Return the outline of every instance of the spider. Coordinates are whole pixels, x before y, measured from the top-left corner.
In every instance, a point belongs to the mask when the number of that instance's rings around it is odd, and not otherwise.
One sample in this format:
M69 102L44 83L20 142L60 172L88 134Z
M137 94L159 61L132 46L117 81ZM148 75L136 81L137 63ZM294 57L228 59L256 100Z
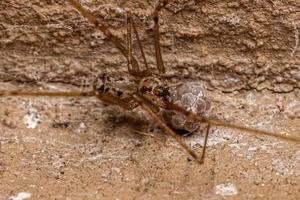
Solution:
M105 103L116 105L128 110L132 110L139 106L152 117L160 128L167 134L177 141L184 150L200 164L203 164L206 149L207 141L211 126L222 126L226 128L233 128L254 133L272 136L296 142L300 142L299 138L241 126L224 122L216 119L210 119L205 115L210 106L210 100L205 96L203 88L196 86L191 86L188 90L195 89L196 93L189 91L184 91L176 96L177 102L174 98L174 91L171 90L165 79L166 75L166 71L162 57L160 45L159 18L159 13L171 0L161 0L156 4L153 15L154 25L154 34L155 54L158 72L152 72L149 68L146 59L133 18L130 11L127 11L127 47L124 46L121 39L112 34L108 27L97 19L91 12L86 9L76 0L68 0L69 4L75 8L79 13L104 34L109 41L127 58L127 69L130 77L111 76L104 73L100 74L94 82L92 90L87 92L35 92L13 91L6 91L0 92L0 96L45 96L56 97L60 96L67 97L95 97ZM204 138L204 142L201 155L199 156L187 145L183 143L177 132L181 130L194 131L199 123L207 124ZM132 48L132 35L135 35L142 57L146 69L142 70L137 60L133 55Z

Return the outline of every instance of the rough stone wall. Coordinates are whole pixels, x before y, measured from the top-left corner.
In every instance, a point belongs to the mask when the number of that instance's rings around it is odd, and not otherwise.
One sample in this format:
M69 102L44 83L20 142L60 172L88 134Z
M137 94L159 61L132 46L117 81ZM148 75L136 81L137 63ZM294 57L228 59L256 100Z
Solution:
M168 72L176 75L179 79L187 78L206 80L212 87L227 91L246 89L255 89L259 90L267 89L278 92L290 92L300 87L300 52L299 47L300 9L298 0L278 1L274 0L262 1L243 0L239 1L186 1L176 1L168 6L161 13L160 23L161 41L163 56ZM82 76L89 75L104 68L126 71L126 60L101 33L95 30L75 11L63 1L23 1L3 0L0 4L0 46L1 50L0 75L2 80L66 81L66 77L78 79ZM81 1L83 5L110 26L114 33L125 41L126 31L126 18L124 14L124 9L129 9L137 16L135 20L151 66L155 68L155 64L152 27L153 27L152 14L156 3L151 1ZM135 50L137 45L135 41Z
M299 144L240 130L212 126L209 136L205 162L200 166L188 157L179 145L160 130L147 114L139 109L125 111L113 106L106 106L94 98L69 98L25 97L0 97L0 199L24 199L30 196L34 199L270 199L298 200L300 195L300 157ZM240 0L236 1L218 0L186 1L180 0L168 6L160 15L162 53L171 82L202 81L208 86L207 96L212 100L212 108L209 114L223 121L269 131L275 134L288 134L300 138L300 93L299 86L300 78L299 47L300 15L299 0ZM101 33L97 31L63 0L0 0L0 90L77 91L84 88L79 87L90 83L98 72L106 70L126 75L126 60ZM113 32L125 42L126 26L125 9L130 9L135 15L135 20L151 68L155 70L152 14L155 2L149 0L137 1L113 0L81 0L82 4L110 26ZM203 135L200 129L192 135L180 138L197 153L202 153ZM136 40L133 47L139 58Z

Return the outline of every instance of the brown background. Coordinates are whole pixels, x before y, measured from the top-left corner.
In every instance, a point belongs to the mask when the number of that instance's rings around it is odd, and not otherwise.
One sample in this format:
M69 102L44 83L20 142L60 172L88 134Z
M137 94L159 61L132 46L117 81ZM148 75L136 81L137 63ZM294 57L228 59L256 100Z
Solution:
M300 145L271 137L257 136L242 131L213 127L205 163L200 166L193 162L173 140L162 133L145 113L138 109L130 112L111 106L105 106L93 98L18 98L0 98L0 199L6 199L22 192L30 193L32 199L199 199L300 199ZM266 130L300 136L300 43L299 39L300 23L300 8L298 0L282 1L276 0L254 1L247 0L231 1L206 0L200 1L176 1L160 14L162 52L168 74L172 74L171 83L196 81L207 85L207 94L212 100L213 107L210 114L225 121ZM41 90L45 91L86 90L97 73L104 71L126 74L126 60L111 44L64 1L46 0L0 0L0 90ZM110 27L115 34L124 40L126 35L126 19L123 9L129 9L136 15L135 19L150 66L155 70L152 13L156 2L148 1L104 1L86 0L81 2ZM202 135L200 130L192 136L183 138L196 152L201 153ZM145 133L137 135L136 130Z

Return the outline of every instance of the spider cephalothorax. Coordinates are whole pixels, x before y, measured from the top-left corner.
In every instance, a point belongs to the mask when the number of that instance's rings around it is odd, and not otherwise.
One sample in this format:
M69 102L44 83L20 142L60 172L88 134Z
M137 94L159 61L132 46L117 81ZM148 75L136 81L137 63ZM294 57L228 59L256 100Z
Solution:
M168 100L170 96L170 93L168 88L166 84L162 79L154 77L146 77L140 81L138 88L138 92L142 94L149 100L154 103L158 106L162 108L167 108L168 104Z

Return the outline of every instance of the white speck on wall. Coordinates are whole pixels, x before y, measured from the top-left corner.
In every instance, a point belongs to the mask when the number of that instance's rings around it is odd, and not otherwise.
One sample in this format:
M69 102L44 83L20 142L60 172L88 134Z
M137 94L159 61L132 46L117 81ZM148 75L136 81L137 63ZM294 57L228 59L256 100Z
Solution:
M115 7L115 11L119 14L125 14L126 13L124 9L120 7Z
M253 93L249 93L246 97L245 103L248 105L255 105L256 103L256 101L254 97Z
M235 14L233 13L234 14L230 14L228 15L223 17L222 20L223 21L228 23L234 26L239 26L241 22L241 18Z
M255 153L258 149L258 147L254 146L249 146L248 149L248 151L246 155L247 159L251 160L253 157Z
M299 33L297 25L297 23L293 22L292 25L294 30L295 44L293 49L291 53L291 56L294 56L295 52L298 50L299 40Z
M231 183L227 183L223 184L220 184L216 186L215 185L215 190L217 195L226 196L237 195L238 193L237 189L235 185Z
M81 122L79 126L76 130L77 133L80 133L86 129L88 127L84 124L86 123Z
M31 194L27 192L21 192L19 193L15 196L10 197L9 200L23 200L27 199L31 197Z
M278 159L273 158L272 160L272 164L274 167L274 169L282 175L287 176L300 176L300 171L297 167L299 164L299 159L300 161L299 154L300 156L300 151L296 152L291 158L292 162L290 161L289 161Z
M37 109L36 109L32 107L30 107L28 112L29 113L24 116L24 122L27 128L33 129L37 127L38 124L42 122L42 119L40 115L38 114Z

